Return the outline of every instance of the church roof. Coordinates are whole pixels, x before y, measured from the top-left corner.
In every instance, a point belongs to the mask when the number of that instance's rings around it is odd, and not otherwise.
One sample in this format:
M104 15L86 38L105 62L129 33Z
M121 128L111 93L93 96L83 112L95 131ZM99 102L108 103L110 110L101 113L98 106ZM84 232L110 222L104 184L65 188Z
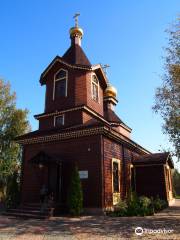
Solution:
M122 124L126 127L131 131L132 129L127 126L116 114L114 111L108 108L108 110L107 108L104 112L104 117L108 122L118 124Z
M119 123L119 124L123 123L124 124L122 120L118 117L114 111L108 108L108 109L104 111L104 117L108 122L113 123Z
M166 164L168 161L169 166L172 168L174 168L174 165L169 152L163 152L165 153L160 153L148 154L144 156L137 157L133 160L133 164L135 165L148 164L146 165L151 164Z
M65 53L62 58L65 61L70 64L76 65L87 66L91 66L91 64L84 52L82 48L77 44L72 44L70 47Z

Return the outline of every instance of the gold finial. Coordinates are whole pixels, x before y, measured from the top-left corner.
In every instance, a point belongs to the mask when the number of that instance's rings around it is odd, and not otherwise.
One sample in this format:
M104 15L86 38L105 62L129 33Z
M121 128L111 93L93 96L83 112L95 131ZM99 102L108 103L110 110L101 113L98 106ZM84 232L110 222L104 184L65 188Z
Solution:
M110 98L112 97L116 99L117 95L117 91L115 87L112 86L109 82L108 80L107 84L107 88L105 89L104 96L106 98ZM108 68L111 66L107 64L104 64L102 67L106 76L107 76L107 68Z
M117 91L115 87L114 87L108 83L107 86L107 88L105 90L104 97L108 98L106 97L112 97L116 99L117 95Z
M80 15L80 13L76 13L73 17L75 20L75 27L78 27L78 18Z

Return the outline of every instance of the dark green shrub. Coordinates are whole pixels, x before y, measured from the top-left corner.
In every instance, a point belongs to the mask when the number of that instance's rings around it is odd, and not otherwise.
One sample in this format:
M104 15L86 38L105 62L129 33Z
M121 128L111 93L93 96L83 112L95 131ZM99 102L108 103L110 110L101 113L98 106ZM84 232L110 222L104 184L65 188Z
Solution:
M150 198L149 198L145 196L141 196L140 198L139 196L139 203L140 207L138 215L139 214L141 216L143 216L152 215L154 212L153 206Z
M11 207L15 208L19 205L20 201L20 190L19 175L17 171L15 171L12 176L10 176L8 177L7 188L7 194L5 202L6 208L11 208Z
M159 211L167 207L168 206L166 201L161 199L158 196L156 199L145 197L147 196L142 196L138 197L136 193L131 191L128 194L127 201L124 201L120 200L118 204L115 207L114 211L112 212L108 212L107 215L119 217L117 216L146 216L153 215L155 211L156 212Z
M164 208L168 207L168 205L166 201L159 198L159 196L157 196L153 201L153 203L154 211L157 212L164 209Z
M79 173L77 167L75 167L72 173L71 183L70 188L68 199L68 205L70 214L74 215L72 216L77 216L81 214L82 213L83 199L83 195L82 191L81 182L79 177Z
M120 200L116 206L115 207L115 211L114 212L116 216L126 216L127 214L127 203L124 201L120 199Z
M131 191L130 189L127 200L127 207L128 205L127 212L127 216L137 216L140 210L139 200L136 193Z

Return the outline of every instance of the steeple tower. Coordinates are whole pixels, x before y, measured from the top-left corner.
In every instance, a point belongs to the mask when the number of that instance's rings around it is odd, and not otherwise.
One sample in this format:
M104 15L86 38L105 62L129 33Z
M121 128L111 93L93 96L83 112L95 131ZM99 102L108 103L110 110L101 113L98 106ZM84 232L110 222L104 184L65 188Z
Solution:
M83 34L83 32L82 27L81 29L78 25L78 17L81 15L78 13L76 13L73 18L75 19L75 26L71 28L69 32L70 32L71 44L72 45L76 44L80 46L81 46L81 41Z
M83 31L82 28L79 27L78 22L78 18L80 14L78 13L76 14L75 14L73 18L75 19L75 26L69 29L71 30L69 30L71 41L71 45L67 51L65 53L62 58L63 58L63 60L70 64L75 64L85 66L91 66L91 64L86 55L81 47L81 40L83 35Z

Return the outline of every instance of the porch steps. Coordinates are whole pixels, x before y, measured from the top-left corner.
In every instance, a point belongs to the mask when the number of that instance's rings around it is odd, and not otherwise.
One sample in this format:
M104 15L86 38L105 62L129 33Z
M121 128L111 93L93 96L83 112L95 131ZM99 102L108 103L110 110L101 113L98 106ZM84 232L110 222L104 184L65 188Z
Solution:
M4 214L4 215L14 217L30 218L41 219L46 219L52 216L53 216L54 208L49 206L44 206L42 210L40 203L33 204L35 203L27 203L23 205L15 209L16 208L8 209Z

